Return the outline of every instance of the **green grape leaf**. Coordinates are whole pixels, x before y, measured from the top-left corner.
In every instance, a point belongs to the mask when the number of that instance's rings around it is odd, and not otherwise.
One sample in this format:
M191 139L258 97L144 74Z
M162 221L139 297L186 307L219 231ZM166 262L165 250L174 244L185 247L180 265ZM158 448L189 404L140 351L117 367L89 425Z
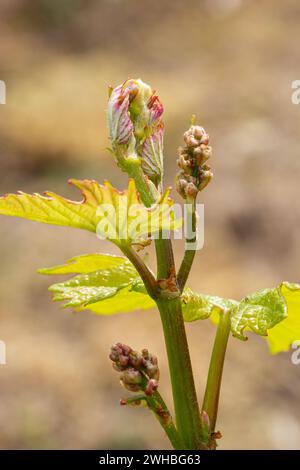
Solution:
M0 198L0 214L11 216L15 216L47 224L75 227L95 232L97 224L96 211L103 198L102 193L102 187L95 181L85 180L81 181L73 179L68 182L79 189L83 197L83 201L72 201L49 191L43 195L36 193L31 195L20 191L16 194L8 194Z
M231 321L231 328L233 335L242 340L246 340L247 339L244 333L245 329L249 329L259 335L264 336L268 336L268 330L272 328L287 317L287 310L286 303L281 291L282 285L281 285L273 289L264 289L249 295L240 301L236 308L232 310Z
M137 272L133 266L126 258L109 255L99 254L84 255L73 258L63 265L39 270L40 273L50 275L74 273L78 272L81 273L64 282L54 284L49 289L53 294L53 301L63 301L65 308L71 307L78 311L87 309L99 314L110 314L122 312L128 312L139 309L144 310L150 309L155 305L153 300L148 296L143 283Z
M115 295L121 287L108 287L98 286L96 287L92 286L80 285L69 287L65 286L64 283L59 284L55 284L48 289L54 293L53 298L54 301L65 301L64 308L72 307L76 307L85 306L111 297Z
M56 194L51 192L46 192L45 195L35 194L30 195L22 192L6 195L0 198L0 214L20 217L39 222L56 225L75 227L97 233L99 238L110 240L119 246L123 244L130 244L156 233L160 230L175 230L182 225L182 219L176 219L172 208L173 202L169 197L169 190L165 192L160 201L151 208L146 208L140 201L134 180L129 180L128 189L121 192L112 187L110 183L106 182L102 185L92 180L79 180L71 179L69 183L79 189L83 197L82 201L72 201Z
M45 275L62 275L74 273L76 274L85 273L89 273L98 270L102 270L114 268L124 264L126 258L121 256L117 256L106 254L94 253L96 254L89 254L77 256L70 259L65 264L52 267L39 269L38 272Z
M66 288L71 288L80 286L85 287L96 287L100 286L107 287L118 287L125 284L130 284L134 281L139 277L137 272L133 266L129 261L125 260L122 265L117 266L109 269L101 270L96 271L78 275L74 277L67 281L55 285L62 286Z
M189 288L185 289L181 297L182 301L184 320L189 322L210 317L214 323L218 323L219 312L231 310L231 331L234 336L242 340L246 340L245 331L251 330L257 334L265 337L268 341L271 353L275 354L281 351L287 351L293 342L300 339L300 285L284 282L274 289L264 289L249 295L240 301L196 293ZM155 306L155 302L148 296L144 285L136 270L126 258L96 253L96 254L78 256L69 260L66 264L39 270L43 274L58 274L79 273L68 281L55 284L49 288L54 293L54 301L65 301L64 307L71 307L78 311L87 310L103 315L108 315L123 312L130 312L134 310L147 310Z
M155 306L154 301L141 289L136 289L136 284L132 282L118 286L111 287L107 287L99 285L94 285L93 281L89 286L86 278L83 284L70 285L71 280L64 283L55 284L48 289L54 293L53 301L65 301L64 308L73 307L78 311L83 310L88 310L100 314L112 314L124 312L130 312L136 310L147 310ZM79 281L74 279L74 284ZM86 275L88 278L90 275Z
M129 313L138 310L148 310L152 308L156 305L153 299L150 298L147 294L136 291L134 285L133 288L128 286L118 291L115 296L108 298L103 301L98 302L90 304L89 305L80 307L79 310L89 310L97 314L104 315L110 315L120 313Z
M280 287L281 293L285 301L287 312L286 318L269 330L267 339L271 353L275 354L282 351L288 351L291 345L296 341L300 339L300 285L283 282Z
M231 333L237 338L245 341L247 338L245 331L252 331L266 339L272 354L288 350L293 342L300 339L300 285L284 282L275 288L271 289L264 289L247 296L240 301L223 299L219 297L205 295L196 293L186 288L182 296L183 306L183 312L185 321L193 321L210 317L214 323L218 323L219 313L226 310L231 310Z
M206 319L211 316L217 314L221 311L226 311L235 307L238 302L231 300L224 299L220 297L196 293L190 289L186 288L183 293L181 298L182 300L183 314L185 322L190 322L198 320Z
M161 230L175 230L181 227L182 223L181 219L175 219L175 215L171 208L174 202L169 198L170 190L167 190L161 198L160 201L149 209L140 203L134 180L130 180L128 190L121 193L116 191L112 186L106 183L105 203L98 206L97 215L99 218L99 222L97 226L97 234L100 238L109 239L117 244L130 243L138 243L138 241L159 232Z

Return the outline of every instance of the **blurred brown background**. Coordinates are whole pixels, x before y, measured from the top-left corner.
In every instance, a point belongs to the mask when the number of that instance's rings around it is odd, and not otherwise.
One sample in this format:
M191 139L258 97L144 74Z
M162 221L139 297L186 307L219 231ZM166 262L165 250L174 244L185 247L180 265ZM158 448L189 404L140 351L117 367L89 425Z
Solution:
M108 84L116 85L128 77L140 77L157 89L165 105L166 139L166 171L169 183L173 184L177 146L193 112L210 134L214 152L212 164L216 177L199 202L205 202L205 247L198 255L189 284L199 291L238 298L255 289L275 285L282 280L299 281L300 246L299 241L300 107L291 103L291 82L300 78L299 28L300 5L298 0L189 0L185 1L87 0L0 0L0 79L7 83L7 104L0 106L0 192L53 190L76 198L77 194L65 184L68 177L108 178L121 189L126 183L126 175L120 174L105 148L108 144L105 113ZM0 448L50 448L74 449L81 448L166 448L168 444L158 425L146 410L119 408L118 399L127 393L122 390L107 358L110 345L119 340L139 349L146 346L159 356L162 371L161 392L171 401L164 347L158 314L150 312L104 318L89 314L73 314L52 303L47 288L51 280L35 274L37 268L60 263L74 255L96 251L117 251L91 234L1 217L0 338L7 343L7 366L0 366ZM225 368L218 428L223 432L221 448L300 448L300 366L291 365L290 353L270 356L264 339L251 335L247 344L231 338ZM215 328L208 321L187 325L197 385L201 397ZM177 244L178 261L182 246Z

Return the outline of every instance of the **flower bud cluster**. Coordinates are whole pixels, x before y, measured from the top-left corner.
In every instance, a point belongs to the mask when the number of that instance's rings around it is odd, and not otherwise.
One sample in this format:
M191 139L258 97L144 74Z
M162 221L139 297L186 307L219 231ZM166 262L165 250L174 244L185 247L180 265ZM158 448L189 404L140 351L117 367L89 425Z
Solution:
M113 363L113 368L120 373L120 380L123 386L130 391L135 392L143 391L147 395L151 395L158 389L159 371L157 357L151 354L147 349L143 349L141 353L133 350L128 346L121 343L117 343L112 348L109 356Z
M195 199L199 191L203 190L211 180L213 175L210 168L206 163L212 154L212 150L209 144L209 137L203 127L196 125L192 125L184 134L184 138L185 146L180 148L179 147L177 164L179 168L176 181L176 189L183 198L188 199Z

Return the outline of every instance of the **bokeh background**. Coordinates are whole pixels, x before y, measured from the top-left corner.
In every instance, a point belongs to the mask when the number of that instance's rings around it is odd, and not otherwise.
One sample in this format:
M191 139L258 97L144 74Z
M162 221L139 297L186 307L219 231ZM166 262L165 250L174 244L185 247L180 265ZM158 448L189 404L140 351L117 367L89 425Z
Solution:
M166 140L166 173L170 185L174 182L176 151L193 112L210 134L214 152L212 164L216 178L200 198L205 205L205 247L197 256L190 282L191 287L203 292L238 298L256 289L274 286L282 280L299 281L300 245L299 241L300 107L291 103L291 82L300 78L299 26L300 4L298 0L188 0L184 2L177 0L0 0L0 79L7 83L7 104L0 107L0 192L52 190L76 198L77 194L65 184L69 177L108 179L120 189L126 184L126 175L120 174L106 149L108 145L106 119L107 86L118 84L128 77L140 77L157 89L165 106ZM0 447L10 449L144 448L153 449L169 448L158 424L146 410L119 408L118 400L125 395L107 357L112 342L123 341L138 349L146 346L159 356L162 374L160 389L170 404L171 398L163 339L157 312L139 312L107 318L88 314L73 314L52 303L47 287L52 280L35 274L37 268L61 263L74 255L96 251L117 253L115 249L88 233L2 217L0 223L0 339L7 343L7 366L0 366ZM271 357L264 339L251 335L246 344L231 337L225 367L218 427L224 435L219 445L224 449L300 448L300 366L292 365L290 352ZM201 398L215 327L207 321L187 325L197 386ZM176 259L180 260L182 245L176 245Z

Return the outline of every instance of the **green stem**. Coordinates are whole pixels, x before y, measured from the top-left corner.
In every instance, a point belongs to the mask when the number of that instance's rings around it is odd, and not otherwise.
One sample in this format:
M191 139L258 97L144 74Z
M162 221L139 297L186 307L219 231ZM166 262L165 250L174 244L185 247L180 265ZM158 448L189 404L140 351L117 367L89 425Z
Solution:
M149 208L156 203L159 196L159 194L152 182L146 179L141 167L140 161L134 158L128 165L127 171L130 177L134 179L141 199L145 206ZM157 259L157 275L158 279L167 278L170 273L170 269L174 267L174 259L171 242L169 239L163 239L161 237L155 240Z
M201 443L202 426L193 375L187 340L183 318L180 298L174 299L160 299L156 300L160 313L164 334L168 358L171 379L176 420L177 429L183 440L187 449L199 449L204 447ZM160 238L155 241L157 261L157 275L158 279L167 279L175 269L172 245L170 240ZM134 178L141 198L145 206L149 207L157 201L157 197L153 193L151 182L146 179L139 164L131 164L128 170L129 175Z
M196 243L196 235L194 235L196 232L196 202L194 198L186 202L185 206L187 210L186 224L191 227L193 234L193 238L186 238L186 247L183 259L177 276L178 280L178 284L181 291L183 290L191 270L193 262L195 257L196 251L195 249L190 249L188 243Z
M176 428L172 418L168 409L166 405L159 392L155 392L152 396L147 397L147 403L149 407L152 411L156 417L166 433L172 445L176 450L180 450L184 449L184 445L179 433Z
M215 430L217 417L222 375L225 356L230 330L230 319L231 313L230 310L220 313L218 325L211 357L205 393L202 410L208 414L210 423L210 431L212 434Z
M190 358L188 346L181 307L181 300L178 298L171 300L158 300L157 303L161 316L169 364L172 386L177 428L185 443L187 449L199 449L203 448L201 441L201 423Z
M146 207L151 207L155 202L156 204L159 194L153 183L149 180L145 179L141 166L139 159L131 159L127 164L127 168L126 170L129 176L135 180L136 186L140 194L140 198Z
M120 245L121 250L132 263L140 275L143 281L148 293L150 297L155 298L158 296L158 288L156 280L152 273L145 264L144 262L131 246L125 245Z
M154 415L164 430L170 441L174 449L179 450L184 449L184 445L175 425L171 415L163 399L158 391L156 391L150 396L143 394L137 395L130 397L125 400L122 400L123 404L129 405L136 406L142 401L146 403L148 408L152 411Z

